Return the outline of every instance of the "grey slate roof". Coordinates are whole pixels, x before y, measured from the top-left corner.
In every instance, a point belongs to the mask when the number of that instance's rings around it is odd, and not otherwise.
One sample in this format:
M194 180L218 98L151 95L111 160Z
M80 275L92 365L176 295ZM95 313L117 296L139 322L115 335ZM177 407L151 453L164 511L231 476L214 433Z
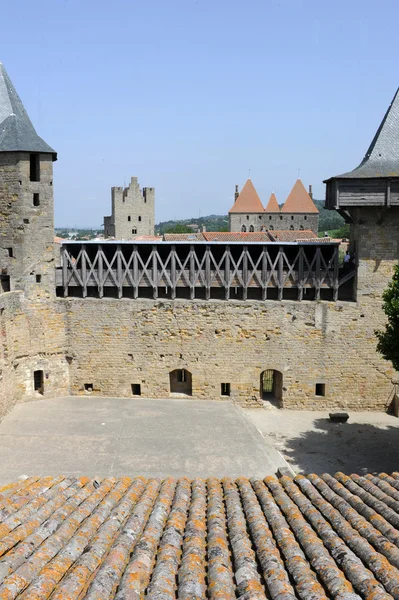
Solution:
M398 89L369 147L363 160L359 166L352 171L337 176L337 178L358 178L399 177L399 89Z
M0 152L19 151L49 153L53 154L53 159L56 160L57 156L55 151L41 138L37 134L21 101L2 63L0 61Z

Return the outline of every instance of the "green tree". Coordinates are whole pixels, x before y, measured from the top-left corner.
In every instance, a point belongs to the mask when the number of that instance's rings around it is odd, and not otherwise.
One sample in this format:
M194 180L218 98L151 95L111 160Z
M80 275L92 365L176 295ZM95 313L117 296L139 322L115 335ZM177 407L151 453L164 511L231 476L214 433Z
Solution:
M383 356L387 360L391 362L396 371L399 371L399 265L396 264L393 277L388 287L383 294L383 308L388 320L384 331L375 331L378 339L377 349Z
M193 233L193 229L186 226L186 225L181 224L177 224L165 230L165 233L174 233L178 234L183 233Z

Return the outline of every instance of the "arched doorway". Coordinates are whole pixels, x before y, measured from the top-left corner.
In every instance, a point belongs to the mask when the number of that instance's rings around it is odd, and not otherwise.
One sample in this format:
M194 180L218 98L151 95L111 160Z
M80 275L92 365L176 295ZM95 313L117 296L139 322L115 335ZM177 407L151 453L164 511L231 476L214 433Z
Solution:
M169 373L170 385L170 393L184 394L184 395L192 396L192 374L188 370L184 369L176 369Z
M283 378L282 373L276 370L271 369L267 369L262 372L260 376L260 395L261 399L273 402L278 402L279 404L282 400L282 394Z

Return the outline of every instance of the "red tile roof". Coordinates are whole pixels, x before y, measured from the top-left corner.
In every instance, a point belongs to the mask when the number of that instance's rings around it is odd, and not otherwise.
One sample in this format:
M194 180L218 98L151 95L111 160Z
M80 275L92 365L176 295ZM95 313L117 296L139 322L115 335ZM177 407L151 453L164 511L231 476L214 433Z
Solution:
M203 235L205 240L210 241L219 241L224 242L235 241L252 242L256 242L271 241L266 231L263 232L204 232Z
M327 474L277 478L271 475L262 480L241 478L176 479L112 478L34 477L0 488L0 598L68 600L118 598L174 599L203 598L230 600L237 598L266 599L386 599L399 596L399 473L361 476L337 473L333 476Z
M171 233L165 233L163 237L164 241L203 241L204 239L203 234L201 233L196 233L192 232L194 233L183 233L179 234Z
M248 179L235 202L229 212L230 213L264 213L264 208L258 195L250 179Z
M274 193L272 193L270 197L267 205L265 208L265 212L270 213L276 212L280 212L280 208L277 201L276 197Z
M297 213L313 213L318 214L319 212L305 188L302 183L300 179L298 179L295 184L282 208L282 212Z
M319 240L318 236L314 232L310 230L273 230L268 232L272 240L273 241L290 242L302 240Z

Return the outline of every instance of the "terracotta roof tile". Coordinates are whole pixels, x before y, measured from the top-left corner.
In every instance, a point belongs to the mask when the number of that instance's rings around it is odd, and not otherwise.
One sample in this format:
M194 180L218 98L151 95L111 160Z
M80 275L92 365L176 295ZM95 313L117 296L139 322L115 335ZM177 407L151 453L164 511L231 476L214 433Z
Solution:
M235 202L229 212L230 213L264 213L264 208L251 180L248 179Z
M65 477L31 478L0 488L0 598L94 600L146 597L150 600L202 598L230 600L237 598L293 600L297 598L358 600L372 598L383 600L399 596L399 473L361 476L337 473L333 476L327 474L276 478L270 475L263 480L241 478L177 479L112 478L96 479Z
M313 231L309 230L272 230L268 232L270 237L272 241L291 242L302 240L313 240L318 241L325 238L319 238Z
M165 233L163 237L164 241L204 241L204 238L202 233L183 233L179 234L169 233Z
M297 213L313 213L318 214L319 212L308 193L303 185L302 181L299 178L294 185L284 205L281 210L282 212Z
M272 193L269 199L268 203L265 208L265 212L269 213L280 212L280 208L277 201L276 197L274 193Z
M271 241L267 233L268 232L204 232L203 235L205 240L210 241L219 241L224 242L235 241L252 242L256 242Z

